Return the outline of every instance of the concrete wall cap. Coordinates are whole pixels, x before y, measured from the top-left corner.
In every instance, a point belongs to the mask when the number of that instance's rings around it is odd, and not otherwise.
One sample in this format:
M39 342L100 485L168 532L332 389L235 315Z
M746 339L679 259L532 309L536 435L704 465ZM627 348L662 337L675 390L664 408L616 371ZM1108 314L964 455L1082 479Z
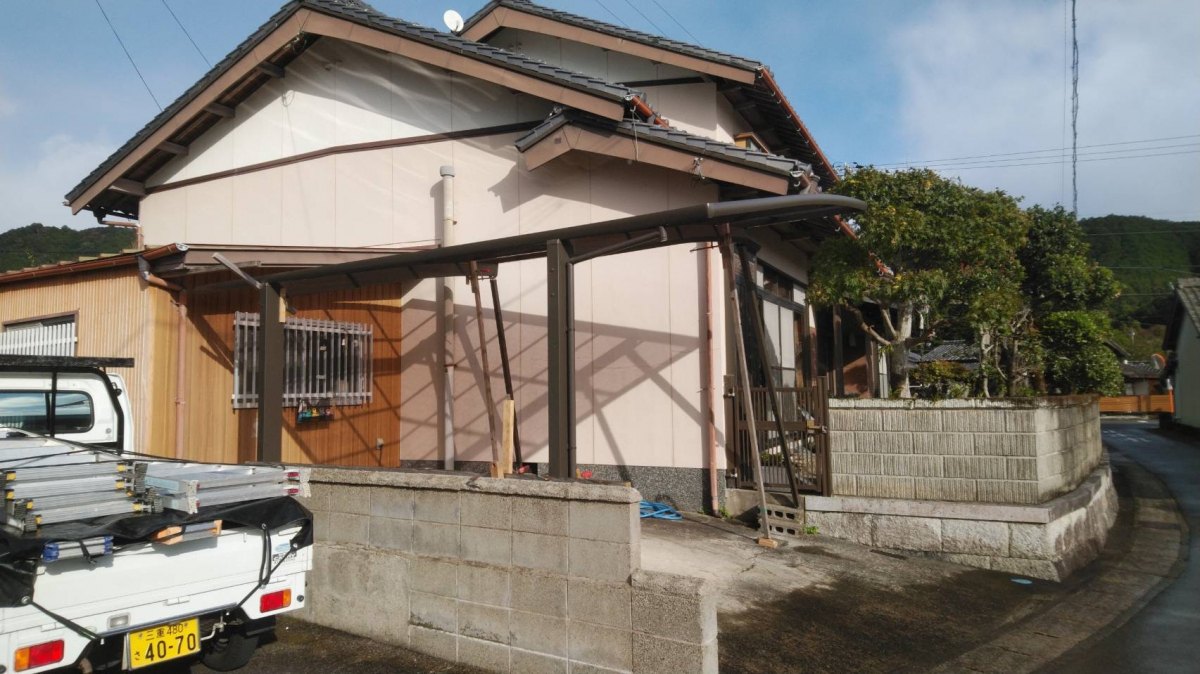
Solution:
M829 398L829 406L833 409L1040 409L1081 407L1096 404L1099 399L1093 395L1071 395L1028 398L994 399L949 399L936 401L919 399L859 399Z
M701 598L711 594L715 591L715 585L712 580L663 572L639 569L634 571L631 578L632 586L635 590L675 595L693 598Z
M356 485L451 491L461 491L570 500L608 502L625 504L640 502L640 494L634 489L620 485L599 484L583 481L557 480L544 480L532 477L496 479L469 473L398 469L374 469L313 466L309 481L316 484Z
M918 500L908 499L854 497L841 496L827 497L804 496L804 508L810 512L835 512L986 521L1045 524L1056 520L1086 505L1103 489L1111 477L1109 465L1105 463L1096 469L1073 491L1039 505L1023 505Z

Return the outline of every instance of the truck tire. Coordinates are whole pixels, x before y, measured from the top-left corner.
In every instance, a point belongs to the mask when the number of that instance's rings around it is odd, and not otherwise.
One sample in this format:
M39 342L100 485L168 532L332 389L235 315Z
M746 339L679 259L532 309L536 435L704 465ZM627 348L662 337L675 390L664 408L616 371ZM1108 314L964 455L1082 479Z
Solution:
M259 643L259 635L248 636L238 631L232 630L226 630L208 641L202 653L201 660L204 665L213 670L223 672L233 671L244 667L250 660Z

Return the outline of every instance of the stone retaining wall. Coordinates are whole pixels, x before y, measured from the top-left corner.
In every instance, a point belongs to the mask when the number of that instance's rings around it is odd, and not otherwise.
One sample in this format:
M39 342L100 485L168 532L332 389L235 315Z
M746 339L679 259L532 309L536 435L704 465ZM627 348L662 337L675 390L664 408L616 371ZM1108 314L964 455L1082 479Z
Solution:
M818 527L816 532L870 546L907 551L977 567L1056 581L1060 581L1095 558L1102 549L1117 512L1117 498L1107 463L1096 469L1076 490L1040 505L975 504L852 497L804 497L806 525Z
M1093 395L1018 400L830 400L831 461L833 494L841 496L1019 504L1040 504L1076 488L1098 465L1102 457L1098 401Z
M312 471L312 497L303 501L314 512L316 543L307 604L299 618L495 672L612 673L717 672L716 599L708 585L695 579L640 570L639 492L625 487L521 478L500 480L468 475L317 467Z

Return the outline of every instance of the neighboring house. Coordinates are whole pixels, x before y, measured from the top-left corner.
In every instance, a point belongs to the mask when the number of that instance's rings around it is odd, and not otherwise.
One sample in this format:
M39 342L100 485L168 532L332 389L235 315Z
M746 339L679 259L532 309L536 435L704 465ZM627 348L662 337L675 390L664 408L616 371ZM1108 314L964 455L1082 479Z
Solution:
M511 0L490 3L456 36L388 17L359 0L299 0L289 3L66 195L71 210L138 220L146 250L0 276L0 322L76 311L80 355L135 356L143 449L208 460L246 460L254 457L256 295L213 259L219 253L252 276L441 245L450 234L460 244L726 200L821 191L838 178L762 63ZM709 471L733 471L719 387L734 374L721 261L707 246L677 245L580 263L576 278L578 461L601 477L630 480L648 497L668 496L691 508L708 502ZM444 363L439 281L431 280L298 297L288 331L284 460L357 465L442 467L446 458L443 367L453 366L454 464L472 469L491 458L473 301L459 278L454 362ZM844 227L829 219L782 223L756 228L758 293L780 382L795 387L842 368L819 328L830 314L812 311L805 296L810 257L824 237L844 235ZM498 278L512 361L518 424L526 462L546 462L546 266L538 259L502 266ZM320 407L333 418L300 419L303 405ZM453 180L452 204L442 203L447 180ZM493 344L492 375L501 391Z
M1167 326L1163 346L1170 354L1164 373L1166 380L1174 395L1175 410L1172 417L1176 423L1200 429L1200 278L1186 278L1177 281L1171 318Z
M1121 370L1124 383L1124 394L1142 396L1160 393L1160 383L1163 373L1162 367L1154 361L1134 361L1122 360L1121 365Z
M924 362L930 362L945 361L958 363L962 365L968 370L973 372L979 369L980 351L978 344L964 340L948 340L922 353L910 352L910 364L918 364Z

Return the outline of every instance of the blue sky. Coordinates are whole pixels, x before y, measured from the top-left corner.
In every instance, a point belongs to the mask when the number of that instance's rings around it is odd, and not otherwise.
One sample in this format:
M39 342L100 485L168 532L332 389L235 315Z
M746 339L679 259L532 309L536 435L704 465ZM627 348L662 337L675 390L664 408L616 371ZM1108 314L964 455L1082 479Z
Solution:
M916 162L1060 148L1070 141L1064 134L1064 0L786 2L779 0L657 0L704 45L768 62L789 98L832 161L869 163ZM1125 0L1081 0L1079 11L1081 60L1079 143L1082 147L1079 179L1081 216L1126 212L1173 219L1200 219L1200 3L1190 0L1139 0L1134 12ZM73 217L61 203L63 194L158 112L92 0L48 0L36 3L0 0L0 204L0 231L32 222L87 228L95 223L89 214ZM165 106L208 69L160 0L100 0L157 98ZM1005 189L1035 204L1070 200L1070 176L1056 151L941 162L943 172L980 187ZM166 0L210 61L215 63L276 10L284 0ZM690 39L654 2L618 0L541 0L549 6L614 22L610 10L631 27L667 35ZM485 0L371 0L378 10L438 28L446 8L471 15Z

